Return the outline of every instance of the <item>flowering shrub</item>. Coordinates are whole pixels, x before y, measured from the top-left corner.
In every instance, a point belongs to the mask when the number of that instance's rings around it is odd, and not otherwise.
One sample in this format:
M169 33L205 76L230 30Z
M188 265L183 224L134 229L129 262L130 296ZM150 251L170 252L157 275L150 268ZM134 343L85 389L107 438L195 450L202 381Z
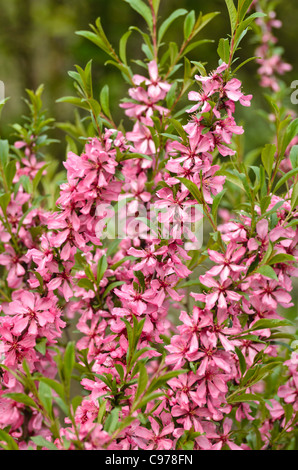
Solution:
M158 19L159 0L126 0L147 24L148 33L133 26L120 40L119 55L108 41L99 18L89 31L77 32L103 49L128 85L128 98L121 101L127 129L114 123L109 106L109 87L102 88L99 101L93 96L91 60L83 70L79 65L71 75L78 96L59 99L83 109L84 118L77 114L75 123L56 124L42 109L42 88L28 94L29 115L22 125L14 124L15 142L0 141L2 193L0 197L1 335L0 446L6 449L158 450L297 449L298 367L295 326L283 317L282 310L293 306L293 279L297 277L298 119L283 105L279 75L289 70L276 49L272 29L281 25L268 1L239 0L236 8L232 0L226 0L232 28L229 37L218 41L218 68L206 71L205 64L186 58L206 41L196 37L218 13L198 14L179 8L163 21ZM265 116L274 136L263 149L244 155L240 139L245 130L238 122L237 109L251 106L252 95L243 90L236 73L250 58L238 65L236 56L241 42L249 29L254 27L261 85L266 88L269 110ZM67 132L66 175L41 153L53 140L47 136L55 124ZM134 32L142 35L144 57L133 62L139 73L131 69L126 54L127 43ZM179 17L185 19L183 44L165 43L167 31Z

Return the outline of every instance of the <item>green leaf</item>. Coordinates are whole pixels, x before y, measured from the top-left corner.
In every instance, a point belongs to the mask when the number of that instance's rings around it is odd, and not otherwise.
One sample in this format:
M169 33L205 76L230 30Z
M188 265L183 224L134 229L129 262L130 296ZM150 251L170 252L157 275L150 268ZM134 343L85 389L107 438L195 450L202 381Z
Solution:
M280 151L281 155L285 155L284 154L287 148L290 143L298 133L298 118L295 118L288 126L285 135L284 135Z
M123 281L116 281L112 283L106 288L102 297L103 299L107 297L107 296L113 289L122 285L126 283Z
M83 399L83 397L79 395L78 395L74 397L73 398L71 402L73 410L74 414L75 413L77 408L79 407L77 406L80 406Z
M76 106L85 110L88 110L89 112L89 107L87 103L82 98L69 96L65 96L56 100L57 103L68 103Z
M38 394L39 398L47 412L49 416L52 416L52 406L53 400L52 391L50 386L44 382L41 381L39 385Z
M42 436L34 436L30 438L38 447L42 447L46 448L50 450L58 450L58 448L51 442L47 440Z
M103 255L98 262L97 271L97 277L96 282L97 280L97 285L98 287L107 269L108 265L106 255Z
M110 434L111 434L117 429L119 422L119 418L120 408L115 407L111 412L110 412L107 418L104 426L104 430Z
M124 0L127 1L125 2L130 4L130 6L142 16L146 22L150 30L151 32L153 28L153 23L152 14L150 8L141 0Z
M156 399L164 395L164 392L155 392L147 395L147 394L143 397L141 402L140 404L140 408L144 408L147 404L147 403L152 402Z
M161 388L172 378L177 377L182 374L185 373L185 370L181 369L171 371L167 372L160 376L155 379L153 379L147 391L149 395L150 394Z
M172 108L172 107L174 103L176 98L176 93L178 84L179 83L175 82L174 83L171 87L168 93L167 92L166 100L167 106L169 109Z
M241 179L235 174L234 174L227 170L220 170L216 172L216 176L217 175L225 176L227 181L231 182L232 183L237 186L243 190L244 190L244 187Z
M296 258L294 256L284 253L286 254L278 254L271 258L268 263L271 265L281 263L287 263L288 261L291 262L291 261L296 262Z
M237 73L235 72L239 72L237 71L248 63L252 61L254 61L259 58L258 56L254 56L249 58L244 61L233 70L233 75Z
M256 273L258 273L264 276L265 277L278 281L278 278L273 268L267 265L262 265L264 266L260 266L256 271Z
M264 148L261 155L262 162L267 173L269 177L269 179L271 175L276 152L277 150L275 145L273 144L267 144Z
M36 342L35 349L43 355L45 355L46 351L47 338L38 338Z
M63 367L64 377L67 384L69 384L72 372L74 367L75 361L75 349L74 342L68 342L65 352L64 357Z
M265 214L266 211L271 201L272 198L269 194L269 196L264 196L261 200L260 202L261 214Z
M195 25L194 30L193 37L194 37L213 19L222 12L212 12L202 16L201 14L200 14Z
M12 188L11 187L12 182L16 173L16 162L15 160L11 160L6 166L4 171L6 182L8 189Z
M225 0L226 5L228 9L230 20L231 28L233 34L235 30L237 23L237 11L235 6L233 0Z
M254 394L250 393L242 393L244 394L237 395L230 399L228 397L228 403L233 403L252 402L250 401L259 402L264 402L263 398L259 395Z
M196 20L195 15L195 11L193 10L189 12L185 19L184 24L184 38L187 39L188 39L192 32L193 31Z
M148 374L146 368L142 362L140 362L139 365L139 374L137 390L136 392L135 399L136 400L140 397L145 390L148 383Z
M2 166L3 170L5 168L8 163L9 157L9 142L6 140L0 140L0 162Z
M296 209L298 202L298 182L296 182L293 188L292 194L291 197L291 209L292 211Z
M292 324L289 320L269 319L261 319L256 322L250 329L242 333L244 333L250 331L255 331L265 329L279 328L285 326L292 326Z
M245 374L246 370L247 367L245 358L243 354L239 348L237 347L235 347L235 351L238 357L239 361L239 365L242 377Z
M64 400L59 397L53 397L54 400L62 411L66 416L69 416L70 412L69 408L65 402Z
M27 395L22 393L7 393L2 396L4 396L10 398L16 402L19 403L21 403L32 408L39 410L39 408L35 401Z
M241 181L244 189L246 193L249 200L252 201L251 188L251 182L248 176L243 173L238 172L237 170L233 170L233 173L238 176L238 177Z
M0 196L0 206L2 210L4 215L6 216L6 214L7 208L10 202L11 198L11 194L9 193L5 193Z
M292 165L292 168L297 168L298 166L298 145L294 145L291 149L289 157Z
M235 44L234 51L237 49L241 41L246 34L250 28L249 27L253 21L257 18L266 16L267 15L261 12L255 12L248 17L240 23L237 29L235 36Z
M175 20L176 19L187 14L189 12L185 9L177 9L162 23L159 29L158 36L158 43L160 43L163 37L167 30L170 26Z
M295 176L298 172L298 167L296 167L288 172L284 175L283 176L277 183L275 187L273 192L275 192L289 179L293 176Z
M218 209L220 203L226 191L226 189L224 189L224 190L217 194L213 200L212 207L212 213L214 220L216 220Z
M111 52L109 48L107 43L97 34L93 32L89 31L76 31L76 34L85 38L92 42L107 53L109 55L111 55ZM72 78L75 78L73 73L69 76L72 76Z
M9 97L5 99L0 101L0 118L1 116L2 110L4 106L6 103L10 98Z
M4 447L1 443L0 446L8 450L19 450L18 444L16 442L7 432L2 429L0 429L0 441L4 441L7 443L7 447Z
M160 0L152 0L153 10L154 8L155 15L159 14L158 13L160 2Z
M135 153L131 153L123 155L120 161L124 161L132 159L145 159L151 161L152 161L152 157L149 156L145 154Z
M19 180L18 184L15 185L15 189L14 193L16 193L16 191L19 187L19 185L22 185L25 191L25 192L29 193L33 192L31 190L31 182L28 176L26 175L22 175Z
M44 165L43 165L38 171L36 175L33 180L32 185L33 193L35 192L37 188L42 176L45 169L46 168L51 164L48 163Z
M190 192L192 196L196 199L197 202L202 203L202 197L200 192L196 184L189 180L185 178L180 178L180 177L176 179L178 179L183 183Z
M289 404L284 404L283 406L285 413L285 426L293 417L293 405Z
M119 55L122 61L125 65L127 65L127 61L126 52L127 43L128 39L132 33L132 30L129 30L124 34L120 40L119 47Z
M41 382L43 382L53 389L61 398L64 398L64 389L61 383L58 382L53 379L48 378L44 377L41 377L36 380L39 380Z
M241 6L239 10L239 7L240 5L238 5L239 17L240 23L244 18L249 8L253 1L253 0L243 0L238 2L239 4L241 3Z
M78 284L79 287L84 288L84 289L90 291L88 290L93 290L94 292L94 283L90 280L86 278L83 278L79 280L77 284Z
M226 38L221 38L219 41L217 52L220 58L223 62L227 63L229 62L230 50L230 44L228 39Z
M127 256L123 258L111 266L110 267L109 269L114 270L118 268L120 266L127 261L133 260L137 259L133 256Z

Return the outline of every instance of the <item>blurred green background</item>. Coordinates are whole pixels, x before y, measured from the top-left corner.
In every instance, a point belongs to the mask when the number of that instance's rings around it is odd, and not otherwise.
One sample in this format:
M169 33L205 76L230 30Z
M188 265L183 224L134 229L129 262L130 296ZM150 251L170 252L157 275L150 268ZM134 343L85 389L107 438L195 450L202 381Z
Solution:
M0 0L1 11L0 20L0 79L5 83L6 95L11 98L5 108L1 120L1 137L8 137L10 132L9 123L19 121L26 108L22 99L26 88L35 89L42 83L45 85L44 102L50 114L59 122L73 119L73 106L66 104L57 104L56 100L63 96L73 94L73 83L67 72L74 69L75 64L83 66L93 57L93 68L94 86L97 94L105 83L109 83L111 96L111 107L115 121L119 122L124 113L119 107L119 100L127 93L127 85L120 79L118 70L109 65L104 66L107 56L94 45L85 39L75 34L76 31L89 29L89 23L94 23L96 18L100 16L107 35L113 45L118 48L119 40L131 24L147 29L141 17L122 0ZM218 58L216 52L218 40L229 33L229 20L224 0L161 0L160 16L164 18L177 8L195 9L196 13L218 11L222 12L200 34L200 38L214 39L215 43L205 45L192 51L189 58L196 61L208 62L207 69L210 70L216 66ZM247 125L246 141L249 149L263 144L266 140L268 131L262 119L256 114L255 110L265 105L256 75L257 65L253 62L242 69L238 76L243 82L245 93L254 93L253 111L241 110L240 119L244 119ZM298 6L298 2L291 0L281 2L277 8L278 16L283 22L284 26L281 30L276 30L281 46L285 49L284 59L293 65L293 70L284 79L289 90L292 81L298 78L297 61L296 57ZM144 57L140 47L140 36L134 32L128 42L128 57L136 59ZM183 18L176 21L166 37L168 41L173 40L182 41ZM255 47L250 32L244 40L241 53L243 60L253 55ZM58 131L58 138L63 139L63 134ZM60 153L59 144L55 151Z

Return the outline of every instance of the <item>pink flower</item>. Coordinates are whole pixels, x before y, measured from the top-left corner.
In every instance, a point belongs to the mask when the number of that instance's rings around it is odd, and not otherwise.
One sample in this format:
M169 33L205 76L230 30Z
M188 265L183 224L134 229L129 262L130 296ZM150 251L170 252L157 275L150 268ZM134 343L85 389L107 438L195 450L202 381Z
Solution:
M233 423L231 419L227 418L226 418L223 424L223 429L222 433L219 434L219 441L218 443L213 445L212 450L219 450L225 445L226 445L232 450L243 450L243 449L234 443L231 439L231 431L232 425Z
M166 437L167 435L171 435L174 430L174 423L171 423L160 430L160 426L154 418L148 417L149 421L151 425L152 430L147 429L143 427L139 426L135 429L133 439L138 445L141 449L148 450L154 450L152 449L161 450L168 450L172 449L173 444L172 440Z
M53 304L53 300L46 298L41 298L39 294L26 291L21 291L18 296L18 300L12 302L3 306L4 313L13 317L13 325L12 333L17 336L21 334L26 328L29 335L37 335L40 329L44 327L49 323L54 323L55 317L50 310Z
M213 276L220 276L221 281L223 282L227 280L230 275L233 280L237 280L239 273L246 271L246 267L239 264L241 259L245 256L246 250L244 247L239 247L235 242L230 242L224 255L213 250L208 249L209 258L214 262L218 264L208 271L208 275Z
M134 126L132 132L126 132L126 136L128 140L134 143L134 148L136 152L150 156L155 154L157 150L156 148L149 128L141 122L137 121Z
M26 273L24 265L28 263L28 258L24 255L18 255L15 251L13 247L9 245L6 245L6 251L2 254L0 254L0 265L5 266L8 272L7 280L9 287L13 288L17 288L20 284L21 279Z
M143 76L139 75L134 75L133 80L134 84L138 86L144 83L148 88L148 95L152 100L156 101L163 100L171 88L171 84L161 80L158 74L158 67L156 61L152 60L148 65L149 75L149 79Z
M206 309L210 310L217 304L220 309L226 310L228 305L227 301L232 303L237 302L241 299L241 295L229 289L229 286L232 286L232 281L229 279L224 280L226 281L219 282L213 279L208 273L200 277L201 282L207 287L212 288L208 294L200 294L190 293L196 300L200 300L206 303Z
M35 335L31 335L27 333L20 337L12 333L12 329L5 326L0 326L0 336L2 343L0 346L0 352L4 353L5 358L4 362L7 367L15 367L19 364L22 364L23 360L25 359L30 363L36 356L34 348L36 342Z

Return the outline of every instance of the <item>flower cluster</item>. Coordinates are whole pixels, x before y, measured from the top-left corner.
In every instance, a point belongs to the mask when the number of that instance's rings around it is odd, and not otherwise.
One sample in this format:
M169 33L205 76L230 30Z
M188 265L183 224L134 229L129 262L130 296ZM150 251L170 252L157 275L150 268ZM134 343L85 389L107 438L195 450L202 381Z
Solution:
M246 168L240 159L234 143L245 131L237 122L236 104L249 107L253 96L243 94L242 83L231 74L232 55L209 74L194 74L196 89L188 92L188 105L181 121L174 115L169 96L177 85L170 83L171 69L164 75L157 59L157 40L155 36L148 60L146 75L133 74L122 64L130 83L129 98L119 105L133 123L130 131L116 129L109 117L105 117L86 91L81 104L91 103L91 119L97 134L87 138L82 151L69 150L65 163L66 179L61 185L54 211L41 208L34 195L41 178L46 176L43 162L39 161L36 147L40 139L32 132L31 138L17 141L14 146L19 160L5 165L5 183L9 197L0 196L0 263L6 280L0 285L1 305L0 327L1 355L0 427L2 439L22 449L43 448L98 450L166 450L185 449L204 450L270 448L284 445L284 434L294 432L297 419L298 360L294 341L287 350L279 340L294 338L292 332L284 333L277 328L288 324L280 312L293 306L293 279L298 277L297 174L293 168L288 178L284 167L282 181L275 186L275 177L296 143L293 131L276 146L284 148L284 156L274 155L274 146L266 147L262 157L267 176L263 167ZM205 246L194 226L203 220L211 233ZM264 47L262 77L272 74ZM71 382L77 378L80 395L71 398ZM255 443L250 435L253 425L258 427L259 443ZM274 369L280 377L273 386L267 379ZM82 93L87 72L78 68ZM220 212L218 207L226 189L230 194ZM116 214L121 226L121 238L113 224ZM64 414L63 423L59 421L59 407ZM271 19L267 28L279 26ZM285 183L285 193L275 191ZM183 85L180 92L182 96L187 88Z

